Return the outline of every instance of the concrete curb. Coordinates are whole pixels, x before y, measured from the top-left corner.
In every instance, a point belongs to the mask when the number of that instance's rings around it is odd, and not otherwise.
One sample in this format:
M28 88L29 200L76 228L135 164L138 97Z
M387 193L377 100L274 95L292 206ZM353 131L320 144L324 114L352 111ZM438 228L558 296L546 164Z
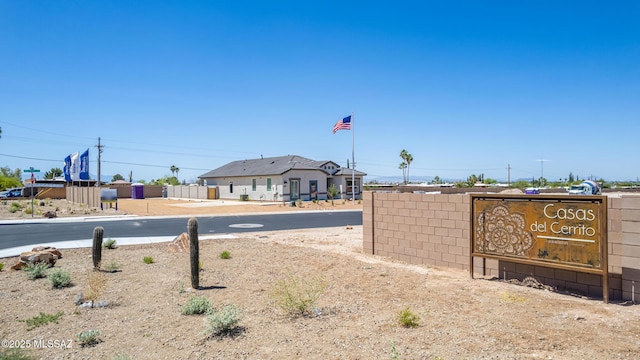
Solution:
M0 250L0 259L18 256L23 252L30 251L37 246L51 246L60 249L92 248L93 239L83 239L81 240L74 240L37 244L25 245L17 247ZM153 237L126 237L118 238L110 237L108 238L116 241L116 246L121 246L159 243L170 242L174 240L176 236L157 236ZM234 239L239 237L229 234L221 234L219 235L198 235L199 241L218 239Z

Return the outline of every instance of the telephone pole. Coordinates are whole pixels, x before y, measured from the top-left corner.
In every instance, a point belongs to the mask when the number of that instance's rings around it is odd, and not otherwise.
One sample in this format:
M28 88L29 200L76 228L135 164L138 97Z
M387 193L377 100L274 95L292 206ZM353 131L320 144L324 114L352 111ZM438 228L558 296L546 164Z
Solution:
M541 168L541 169L540 186L538 187L542 187L543 171L543 163L551 160L542 159L538 159L537 162L540 162Z
M510 170L511 168L509 163L507 168L508 172L508 188L510 188Z
M97 174L98 180L96 184L97 188L101 186L101 154L103 150L104 146L104 145L101 144L101 140L99 136L98 141L98 145L97 143L96 147L98 150L98 157Z

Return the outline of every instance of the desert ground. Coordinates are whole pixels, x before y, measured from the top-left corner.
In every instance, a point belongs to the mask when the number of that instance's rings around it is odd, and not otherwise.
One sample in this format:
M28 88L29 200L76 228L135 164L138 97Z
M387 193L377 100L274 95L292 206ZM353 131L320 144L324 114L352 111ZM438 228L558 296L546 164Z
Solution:
M77 294L88 294L88 279L94 274L90 249L66 249L54 267L68 271L71 277L71 287L53 289L48 278L29 280L25 272L8 269L18 258L0 259L5 265L0 274L0 324L1 354L6 354L10 345L30 346L21 353L42 359L445 359L640 359L640 307L630 303L604 303L600 300L576 297L551 290L521 286L495 279L471 279L466 271L411 265L362 252L362 226L275 232L259 232L199 241L201 266L199 289L191 289L189 253L170 252L167 244L122 246L102 250L103 269L114 266L117 272L99 272L104 284L98 298L108 303L106 307L82 308L74 304ZM198 216L243 212L329 210L362 207L358 204L305 204L301 207L252 204L209 206L181 200L143 199L121 201L118 211L89 209L66 203L44 204L41 208L58 208L58 216L167 215L189 215ZM208 332L206 315L181 315L181 308L193 297L207 297L218 312L229 303L240 309L239 322L229 331L216 336ZM288 313L276 304L278 285L296 280L299 287L321 283L326 286L308 312L301 316ZM25 321L41 314L60 313L59 320L30 329ZM88 330L99 330L98 342L90 346L81 346L76 334ZM416 327L404 327L399 320L403 309L414 315ZM5 219L21 217L9 212L0 204L0 218ZM144 263L143 257L153 257L153 263ZM231 257L223 260L220 255L226 251Z

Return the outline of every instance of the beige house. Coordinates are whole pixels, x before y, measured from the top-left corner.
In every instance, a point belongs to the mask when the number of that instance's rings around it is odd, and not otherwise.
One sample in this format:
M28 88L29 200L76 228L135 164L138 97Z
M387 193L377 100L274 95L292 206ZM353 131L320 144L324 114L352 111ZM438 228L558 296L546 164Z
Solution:
M198 177L200 185L217 187L218 198L227 199L261 200L268 201L294 201L300 199L304 201L327 199L327 189L333 184L341 191L337 198L353 198L360 199L362 195L362 190L361 186L365 173L342 167L332 161L317 161L295 155L233 161ZM352 189L352 171L355 179L355 185Z

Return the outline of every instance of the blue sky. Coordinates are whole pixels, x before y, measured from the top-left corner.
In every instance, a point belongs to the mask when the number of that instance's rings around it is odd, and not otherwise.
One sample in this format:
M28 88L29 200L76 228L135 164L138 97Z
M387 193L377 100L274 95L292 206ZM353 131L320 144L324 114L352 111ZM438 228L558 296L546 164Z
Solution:
M593 1L322 1L0 1L0 165L14 169L63 167L63 158L71 153L90 149L90 173L97 174L97 140L101 137L103 182L116 173L147 181L171 174L171 164L180 168L179 179L189 181L232 160L295 154L318 160L333 160L344 166L351 157L352 133L344 130L332 135L333 123L353 112L356 168L369 174L369 179L385 176L402 176L399 153L403 148L414 156L410 175L462 179L474 173L506 182L510 165L512 179L541 176L554 181L572 174L581 178L593 176L607 180L636 180L640 174L637 140L640 130L640 4L634 1L599 2Z

